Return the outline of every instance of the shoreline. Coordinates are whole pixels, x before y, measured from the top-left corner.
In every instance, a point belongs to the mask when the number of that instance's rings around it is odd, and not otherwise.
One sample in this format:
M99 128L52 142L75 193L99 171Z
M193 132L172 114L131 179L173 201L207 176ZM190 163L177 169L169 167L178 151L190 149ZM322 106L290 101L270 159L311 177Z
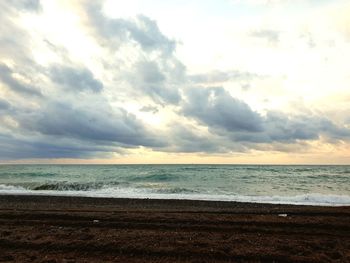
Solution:
M101 195L87 194L82 191L71 193L73 192L57 191L57 192L45 191L11 192L0 192L0 197L9 198L13 197L15 198L34 199L39 198L66 199L73 199L98 200L118 203L121 200L138 200L141 202L147 201L148 202L181 202L185 203L192 202L206 203L208 204L213 203L236 204L248 205L252 204L257 205L278 206L323 207L331 208L334 207L350 207L350 203L333 203L329 202L327 203L308 203L281 201L275 200L273 201L257 200L258 198L275 197L273 196L237 196L240 197L253 197L258 201L243 201L236 199L230 199L230 196L225 196L225 199L220 199L213 196L212 198L208 196L202 197L202 199L195 199L196 195L190 196L171 194L154 194L134 196L133 195L127 196L117 196ZM322 195L318 194L309 194L307 195L285 196L277 196L276 197L282 197L291 198L301 196ZM326 196L349 197L346 195L323 195Z
M325 210L350 209L350 204L345 205L341 204L331 205L309 204L287 203L254 202L236 201L232 200L200 199L183 198L179 199L175 198L167 198L127 197L114 197L79 195L37 193L39 194L25 193L0 193L0 211L3 205L7 205L4 201L11 205L15 204L20 205L22 201L24 206L25 205L35 202L37 206L41 203L45 204L48 202L60 205L73 205L76 203L82 205L103 206L124 207L128 205L137 206L138 208L149 209L155 205L162 208L171 207L175 209L182 206L194 209L202 208L206 209L210 209L214 207L220 209L245 209L254 208L271 209L304 210L318 210L316 209Z
M259 262L263 261L308 262L350 261L350 207L334 207L283 205L213 201L99 198L81 197L32 196L12 195L0 195L0 260L11 262L182 262Z
M208 202L221 202L262 204L302 206L335 207L350 207L350 196L346 195L330 195L332 194L325 195L313 193L309 194L303 194L292 196L246 196L240 195L236 196L224 195L203 195L197 194L193 195L173 194L160 194L154 193L142 194L124 193L113 196L109 193L88 191L62 191L40 190L25 190L20 189L18 190L0 190L0 196L23 196L32 197L39 196L37 197L78 198L114 199L126 199L149 200L199 201Z

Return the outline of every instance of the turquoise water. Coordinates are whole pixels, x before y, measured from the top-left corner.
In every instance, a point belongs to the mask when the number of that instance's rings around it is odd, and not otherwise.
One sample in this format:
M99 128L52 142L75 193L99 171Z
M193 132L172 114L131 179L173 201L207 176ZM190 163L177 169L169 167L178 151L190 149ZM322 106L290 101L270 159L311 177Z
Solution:
M328 205L350 205L350 166L280 166L258 165L0 165L0 194L31 194L109 197L179 199L212 200L224 200L256 202L303 204Z

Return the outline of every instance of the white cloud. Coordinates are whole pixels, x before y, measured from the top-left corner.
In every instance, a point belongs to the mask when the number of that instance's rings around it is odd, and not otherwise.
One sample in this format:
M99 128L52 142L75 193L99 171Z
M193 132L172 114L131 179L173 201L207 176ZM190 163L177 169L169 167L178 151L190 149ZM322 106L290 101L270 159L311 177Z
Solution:
M349 140L348 121L342 115L349 110L343 97L350 96L348 88L350 82L347 63L350 59L350 49L346 31L332 20L332 13L328 6L316 5L314 9L305 8L300 12L283 8L257 8L250 12L242 7L243 1L235 1L236 9L229 5L209 2L189 1L185 10L163 1L153 1L147 5L134 1L107 1L105 5L97 1L46 1L34 12L12 4L1 4L13 17L2 12L0 31L0 54L5 54L0 60L0 112L0 145L6 150L0 151L0 158L15 158L20 144L27 146L18 158L44 156L44 151L48 151L51 157L91 157L118 152L134 152L141 151L217 153L256 151L302 151L319 141L334 140L334 145ZM249 3L267 5L291 1L249 1ZM345 15L338 22L346 28ZM5 37L12 31L11 42ZM340 106L331 105L330 99Z

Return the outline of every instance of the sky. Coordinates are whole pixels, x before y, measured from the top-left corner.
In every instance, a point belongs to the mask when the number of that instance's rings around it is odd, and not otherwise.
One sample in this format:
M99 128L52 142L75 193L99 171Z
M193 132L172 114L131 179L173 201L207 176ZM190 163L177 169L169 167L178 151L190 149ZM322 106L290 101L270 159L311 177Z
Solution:
M73 0L15 0L0 2L0 163L210 163L257 164L350 164L350 4L348 0L179 0L175 1L147 0Z

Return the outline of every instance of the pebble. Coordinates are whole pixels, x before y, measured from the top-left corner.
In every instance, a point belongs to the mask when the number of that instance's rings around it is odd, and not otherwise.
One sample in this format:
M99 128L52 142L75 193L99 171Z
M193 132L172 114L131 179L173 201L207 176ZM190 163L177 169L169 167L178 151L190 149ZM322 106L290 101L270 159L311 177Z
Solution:
M287 214L278 214L279 217L287 217Z

